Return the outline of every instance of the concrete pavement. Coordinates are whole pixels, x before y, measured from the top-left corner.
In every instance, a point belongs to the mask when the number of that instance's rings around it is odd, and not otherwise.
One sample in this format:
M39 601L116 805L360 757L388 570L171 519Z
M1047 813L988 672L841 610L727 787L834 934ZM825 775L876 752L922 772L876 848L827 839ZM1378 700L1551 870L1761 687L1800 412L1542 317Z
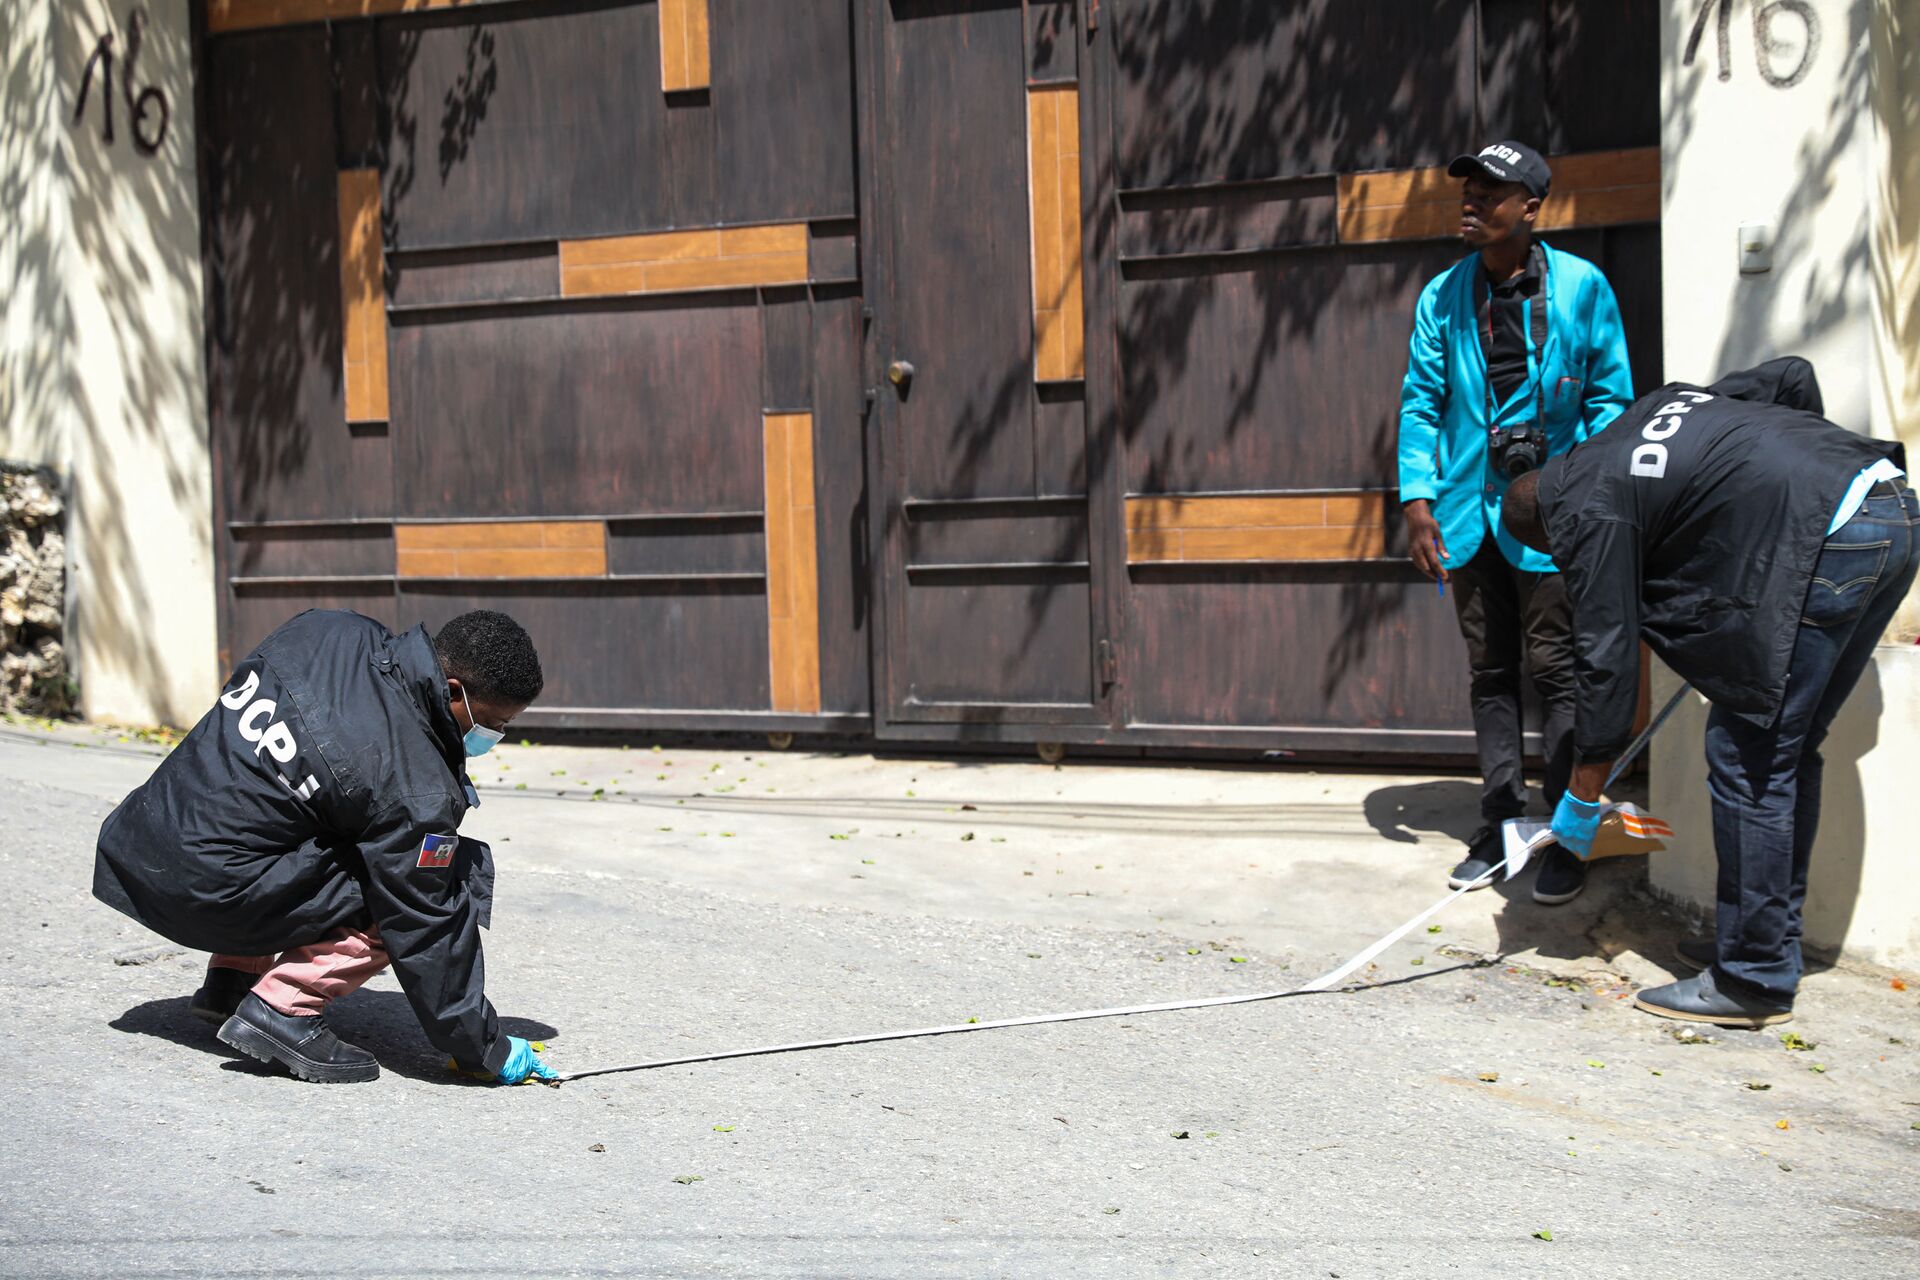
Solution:
M1790 1051L1774 1033L1721 1033L1687 1044L1624 999L1638 981L1661 981L1675 922L1644 896L1641 865L1602 863L1582 899L1555 911L1532 905L1524 882L1469 896L1379 961L1369 990L1226 1008L731 1061L540 1088L498 1089L450 1080L389 977L336 1007L335 1027L380 1056L386 1074L371 1086L310 1087L231 1055L184 1008L203 963L90 900L91 839L104 813L154 766L159 749L110 731L0 724L0 869L15 909L0 971L13 1057L0 1089L0 1274L50 1276L940 1276L1892 1276L1920 1265L1920 979L1839 969L1812 975L1791 1028L1817 1048ZM545 1038L563 1070L828 1035L1298 986L1435 899L1474 813L1473 786L1457 777L1127 765L923 760L675 746L622 749L507 744L486 759L467 832L494 841L500 876L488 989L511 1031Z

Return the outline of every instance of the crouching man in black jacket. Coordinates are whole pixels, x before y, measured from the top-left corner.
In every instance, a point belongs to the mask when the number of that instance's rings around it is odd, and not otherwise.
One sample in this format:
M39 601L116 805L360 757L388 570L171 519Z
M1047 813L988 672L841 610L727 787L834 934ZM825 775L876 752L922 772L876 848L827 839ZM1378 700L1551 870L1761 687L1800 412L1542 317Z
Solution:
M465 773L466 759L489 750L543 687L540 663L527 632L505 614L479 610L456 617L431 638L423 625L398 636L371 619L348 612L308 611L275 630L235 671L218 702L141 787L104 821L97 849L94 896L184 947L216 953L191 1009L220 1024L220 1040L262 1061L278 1061L300 1078L326 1083L374 1080L380 1071L373 1055L336 1039L321 1015L327 1003L356 989L390 962L430 1041L461 1065L507 1083L553 1076L524 1039L503 1035L486 996L480 931L489 921L493 873L490 849L455 832L476 795Z
M1515 537L1552 555L1566 580L1573 609L1576 693L1575 774L1553 825L1560 842L1584 857L1590 850L1600 790L1610 763L1629 741L1638 700L1638 645L1642 636L1671 668L1712 702L1706 744L1718 868L1716 937L1709 953L1681 954L1703 969L1698 976L1639 993L1637 1007L1661 1016L1752 1028L1789 1019L1802 968L1800 924L1820 806L1821 743L1914 578L1920 559L1920 502L1904 482L1902 446L1859 436L1824 419L1810 365L1792 358L1733 375L1708 388L1672 383L1637 401L1608 428L1510 488L1502 517Z

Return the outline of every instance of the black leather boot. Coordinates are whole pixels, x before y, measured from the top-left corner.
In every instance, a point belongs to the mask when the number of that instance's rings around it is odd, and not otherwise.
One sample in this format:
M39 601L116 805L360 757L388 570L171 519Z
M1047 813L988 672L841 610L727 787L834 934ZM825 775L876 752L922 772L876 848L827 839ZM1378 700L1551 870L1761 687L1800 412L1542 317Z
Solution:
M234 1014L244 997L259 979L259 974L223 967L209 967L202 985L190 999L190 1011L196 1016L214 1023L222 1023Z
M379 1078L379 1064L371 1053L338 1040L319 1015L299 1016L283 1014L249 991L234 1014L221 1026L217 1037L226 1044L262 1062L279 1062L298 1078L318 1083L368 1082Z

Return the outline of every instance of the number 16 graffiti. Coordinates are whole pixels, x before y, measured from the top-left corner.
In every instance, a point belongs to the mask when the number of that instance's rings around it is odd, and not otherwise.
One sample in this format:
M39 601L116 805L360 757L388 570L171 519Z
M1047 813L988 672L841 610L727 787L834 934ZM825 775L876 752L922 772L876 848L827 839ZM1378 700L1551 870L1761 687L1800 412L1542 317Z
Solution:
M1791 88L1806 78L1817 55L1820 38L1820 25L1810 0L1753 0L1753 19L1756 61L1761 78L1774 87ZM1717 14L1718 80L1731 80L1731 21L1735 0L1703 0L1685 50L1683 65L1692 66L1711 15ZM1799 21L1804 37L1798 44L1776 31L1776 22L1787 14ZM1785 75L1778 70L1778 59L1798 49L1799 59Z
M162 90L151 85L135 93L135 68L147 19L144 9L136 8L129 13L127 46L120 77L133 143L138 151L149 156L157 153L164 141L170 120L170 107ZM110 145L114 142L114 69L113 36L110 32L100 36L85 66L72 120L78 124L86 112L96 67L102 72L103 140ZM151 119L151 131L146 127Z

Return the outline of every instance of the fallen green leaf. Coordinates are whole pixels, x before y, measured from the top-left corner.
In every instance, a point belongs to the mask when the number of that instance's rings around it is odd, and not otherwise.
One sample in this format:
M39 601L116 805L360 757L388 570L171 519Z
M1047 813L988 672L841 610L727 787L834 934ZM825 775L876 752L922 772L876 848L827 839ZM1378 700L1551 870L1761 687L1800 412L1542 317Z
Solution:
M966 832L959 838L963 842L969 842L975 840L975 833L971 832Z
M1183 1131L1172 1131L1170 1135L1173 1139L1184 1140L1190 1139L1191 1135L1190 1131L1181 1130Z
M1442 926L1435 924L1427 926L1427 932L1430 934L1437 934L1442 932Z
M733 1125L729 1125L715 1124L712 1128L714 1132L727 1133L734 1132L737 1126Z
M1248 962L1248 958L1243 956L1229 956L1230 963L1243 964Z
M704 1180L703 1175L678 1175L671 1180L678 1184L689 1185L695 1182Z
M1589 1059L1586 1064L1591 1068L1604 1069L1605 1064L1600 1060Z
M1042 958L1042 953L1032 952L1025 953L1028 958Z
M1117 1215L1122 1211L1117 1207L1107 1207L1102 1210L1103 1213L1107 1215Z
M1218 1131L1207 1131L1203 1133L1203 1137L1210 1139L1219 1137L1220 1135Z
M1410 959L1410 964L1416 966L1423 965L1424 961L1424 957L1416 956Z
M1793 1051L1811 1051L1818 1047L1816 1042L1807 1041L1797 1032L1789 1031L1782 1034L1780 1038L1781 1042L1786 1049Z
M1544 1229L1533 1233L1533 1238L1548 1242L1552 1242L1553 1236L1550 1230Z
M1186 954L1191 955L1197 955L1202 954L1202 950L1199 948L1186 948Z
M1748 1081L1743 1085L1747 1090L1754 1091L1767 1091L1771 1089L1772 1085L1768 1082Z
M875 865L875 860L868 858L860 860L863 865Z
M979 1020L978 1016L972 1016L967 1019L968 1025L977 1024Z
M841 833L831 833L829 839L837 841L845 841L850 839L849 835Z
M1483 1072L1478 1075L1477 1079L1482 1082L1491 1083L1496 1083L1499 1079L1499 1073L1495 1072Z
M1822 1064L1816 1063L1810 1065L1810 1072L1824 1074L1828 1069Z

